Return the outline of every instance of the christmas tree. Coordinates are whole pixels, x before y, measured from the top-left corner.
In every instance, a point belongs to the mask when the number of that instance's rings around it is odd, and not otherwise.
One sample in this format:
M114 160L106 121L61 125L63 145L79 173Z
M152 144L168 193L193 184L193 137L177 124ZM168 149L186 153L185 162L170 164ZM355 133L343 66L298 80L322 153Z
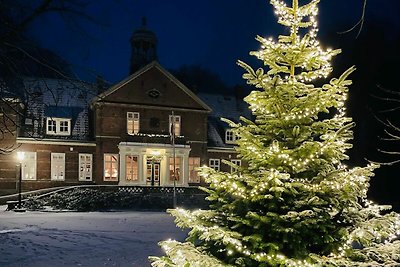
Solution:
M193 211L178 209L168 211L175 217L178 227L191 229L187 241L183 243L171 240L160 242L167 255L163 257L150 257L153 266L365 266L400 264L400 222L398 214L386 211L387 207L375 205L366 199L370 180L377 165L371 164L366 167L349 168L342 163L349 158L345 153L351 146L353 122L345 113L345 102L350 82L347 77L356 69L352 67L339 76L320 86L332 71L330 61L340 50L323 49L316 38L318 29L316 20L318 0L313 0L307 4L299 6L298 0L294 0L291 7L278 0L270 0L278 17L278 23L289 28L289 35L282 35L276 40L257 37L262 46L260 51L250 52L263 62L265 67L254 70L244 62L237 63L245 69L244 79L256 89L245 98L255 118L254 122L241 117L241 123L228 122L238 137L236 149L246 165L241 167L230 164L237 170L232 173L226 173L203 167L201 172L210 186L204 189L209 195L210 209Z

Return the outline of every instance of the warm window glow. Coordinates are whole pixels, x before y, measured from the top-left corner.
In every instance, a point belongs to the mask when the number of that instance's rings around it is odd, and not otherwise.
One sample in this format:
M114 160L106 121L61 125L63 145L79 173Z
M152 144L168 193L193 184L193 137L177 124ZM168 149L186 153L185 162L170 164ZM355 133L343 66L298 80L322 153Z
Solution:
M128 134L135 134L139 133L140 121L140 116L139 112L127 112L127 130Z
M172 136L172 131L174 131L174 135L176 136L180 136L181 134L181 117L178 115L173 115L175 116L170 115L169 118L169 125L170 133Z
M117 181L118 179L118 154L105 154L104 157L104 180L107 181Z
M180 157L175 157L175 180L178 181L180 180L181 174L181 168L182 158ZM174 158L172 157L169 158L169 162L170 180L173 181L174 179Z
M189 160L189 182L192 183L200 183L200 178L198 174L197 168L201 167L200 166L200 158L198 157L190 157Z
M22 174L22 180L36 180L36 152L25 152L24 154L24 158L21 162Z
M215 169L213 170L219 171L220 169L220 159L209 159L209 167Z
M138 156L126 155L125 159L126 171L126 180L129 181L137 181L138 179Z
M92 179L92 154L79 154L79 180L82 181L91 181Z

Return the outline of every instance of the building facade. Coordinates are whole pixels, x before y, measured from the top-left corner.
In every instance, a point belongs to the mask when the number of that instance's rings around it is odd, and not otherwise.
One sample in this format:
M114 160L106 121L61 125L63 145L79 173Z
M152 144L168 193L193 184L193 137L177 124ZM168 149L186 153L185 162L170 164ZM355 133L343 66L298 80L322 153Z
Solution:
M24 191L49 187L85 184L102 184L132 186L171 186L175 183L178 187L204 185L204 181L198 175L197 168L204 165L223 171L232 171L232 167L223 163L223 159L241 166L241 162L233 148L235 136L219 118L226 117L235 120L246 113L241 100L237 97L208 94L195 94L156 61L156 47L157 41L154 34L146 29L144 20L142 28L135 32L131 39L132 49L131 76L105 90L95 85L73 80L63 79L23 78L25 105L22 112L14 115L19 121L14 135L6 139L8 145L13 144L16 148L13 152L0 154L0 189L15 189L20 165ZM24 158L20 164L16 158L17 151L24 152Z

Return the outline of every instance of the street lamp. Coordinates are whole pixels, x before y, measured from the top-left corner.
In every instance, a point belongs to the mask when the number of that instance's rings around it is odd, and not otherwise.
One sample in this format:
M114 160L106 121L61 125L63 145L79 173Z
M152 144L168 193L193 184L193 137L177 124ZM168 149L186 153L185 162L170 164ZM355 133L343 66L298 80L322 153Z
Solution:
M22 180L22 163L24 159L25 153L20 151L17 152L17 156L19 163L19 176L18 193L18 209L21 209L21 198Z

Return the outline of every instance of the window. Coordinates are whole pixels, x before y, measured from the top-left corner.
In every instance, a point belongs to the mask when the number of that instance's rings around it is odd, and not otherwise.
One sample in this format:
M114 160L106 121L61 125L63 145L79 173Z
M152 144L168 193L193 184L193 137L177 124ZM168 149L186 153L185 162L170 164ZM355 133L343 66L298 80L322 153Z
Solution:
M233 159L230 161L234 164L238 166L241 166L241 160L239 159ZM231 166L231 173L237 170Z
M182 158L180 157L175 157L175 179L177 181L179 181L181 177L180 178L181 172L181 168ZM174 179L174 158L170 156L169 161L170 179L170 181L173 181Z
M234 142L239 139L238 136L236 136L232 129L227 129L225 133L225 143L230 144L236 143Z
M117 181L118 179L118 154L104 154L104 180L107 181Z
M128 134L135 134L139 133L140 120L140 116L139 112L127 112L127 130Z
M92 154L79 154L79 180L82 181L91 181L92 179Z
M138 179L138 156L126 155L125 161L126 167L126 175L125 179L128 181L137 181Z
M59 118L52 118L48 117L47 119L47 123L46 134L53 135L59 135L66 136L71 134L71 119Z
M213 170L219 171L220 169L220 159L209 159L209 167L215 169Z
M63 153L51 153L51 180L56 181L61 181L65 180L65 154Z
M200 183L200 178L198 174L197 168L200 167L200 158L198 157L189 157L189 182L192 183Z
M181 134L181 117L178 115L173 115L175 116L170 115L169 118L169 123L170 133L172 136L172 131L174 131L174 135L176 136L180 136Z
M36 180L36 156L36 152L25 152L24 154L24 158L22 162L21 169L22 167L22 180Z
M69 121L60 121L60 132L63 133L68 133L69 131Z
M56 121L49 119L47 121L47 134L51 134L49 133L55 134L56 132Z

